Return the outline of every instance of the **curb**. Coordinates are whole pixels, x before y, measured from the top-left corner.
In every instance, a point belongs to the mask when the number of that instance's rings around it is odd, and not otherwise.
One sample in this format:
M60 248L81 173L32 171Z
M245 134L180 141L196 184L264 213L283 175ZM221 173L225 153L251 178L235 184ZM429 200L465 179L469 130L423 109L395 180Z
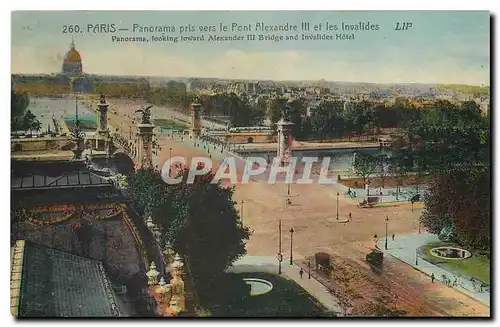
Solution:
M436 278L439 284L455 290L463 294L471 299L480 303L487 306L491 311L491 293L490 296L490 304L487 304L475 298L468 293L457 287L449 286L446 285L442 283ZM415 270L420 272L430 277L428 273L401 259L384 250L380 249L377 242L375 246L376 249L384 253L389 255L393 258L409 266ZM423 259L420 259L429 263L430 264L429 262Z

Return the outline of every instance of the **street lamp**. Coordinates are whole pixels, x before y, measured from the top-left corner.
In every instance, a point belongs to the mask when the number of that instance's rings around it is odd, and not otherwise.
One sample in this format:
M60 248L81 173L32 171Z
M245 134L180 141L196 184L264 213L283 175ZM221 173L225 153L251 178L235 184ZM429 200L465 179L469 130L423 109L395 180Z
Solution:
M338 191L337 193L337 209L336 218L338 221L339 217L339 197L340 193Z
M241 200L241 204L240 217L242 224L243 222L243 210L244 200Z
M386 216L385 223L385 250L389 249L388 248L388 220L389 222L388 216Z
M171 154L172 148L169 148L169 178L171 175L171 165L172 167L171 160Z
M308 265L308 279L311 279L311 263L309 258Z
M418 258L419 254L418 253L418 249L416 249L415 266L416 265L418 265Z
M278 254L279 268L279 274L281 274L281 263L283 259L282 253L281 238L281 219L279 221L279 250Z
M421 234L421 221L419 217L418 224L418 233Z
M279 265L278 270L278 274L281 274L281 264L283 260L283 257L281 253L279 253L277 254L278 258L278 261Z
M411 204L411 209L412 207L411 211L414 212L414 202L412 199Z
M290 265L293 265L293 235L294 231L293 227L291 228L290 229L291 238L290 241Z

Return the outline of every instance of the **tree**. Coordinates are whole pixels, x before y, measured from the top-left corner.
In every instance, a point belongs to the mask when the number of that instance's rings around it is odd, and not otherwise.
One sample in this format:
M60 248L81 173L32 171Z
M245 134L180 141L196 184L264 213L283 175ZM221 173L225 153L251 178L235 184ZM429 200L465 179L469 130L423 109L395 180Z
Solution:
M410 151L419 169L430 173L430 180L428 193L424 196L425 206L421 219L422 223L430 232L438 234L445 228L451 228L457 242L474 248L489 249L490 245L490 153L490 130L487 118L482 116L478 107L474 102L466 102L458 106L452 104L446 101L438 101L433 108L426 110L420 114L420 120L415 120L408 129L407 140Z
M17 92L13 89L11 89L11 130L14 131L19 130L23 128L22 118L24 115L26 110L29 105L30 99L27 92Z
M29 110L27 110L23 117L21 122L20 127L23 130L28 131L31 133L33 131L39 131L41 128L41 124L34 114Z
M165 184L158 173L151 170L138 171L129 178L129 183L134 204L144 212L150 211L154 222L159 225L164 234L163 239L170 242L178 253L188 256L190 264L190 269L199 287L212 288L218 283L226 268L233 262L246 253L244 241L249 239L250 230L242 225L241 221L232 198L234 189L222 187L220 183L212 185L213 173L197 177L192 185L185 182L189 172L186 168L180 173L184 182L173 185Z
M471 168L457 168L434 174L430 180L428 192L424 197L425 206L421 219L422 224L432 233L438 234L445 228L451 227L457 242L475 249L490 250L491 234L490 225L491 221L490 182L491 177L489 166Z
M460 166L464 167L489 162L489 126L486 118L482 116L476 104L472 102L467 102L458 107L446 101L437 101L434 107L419 113L418 117L409 124L406 138L415 158L430 172L437 172Z
M401 159L397 157L393 157L390 164L389 169L390 174L395 178L397 183L396 196L396 201L398 201L399 197L400 189L403 185L405 181L409 171L409 167L406 165L404 163Z
M353 169L354 167L355 174L363 179L363 184L366 184L368 177L376 171L377 167L377 158L373 155L369 153L363 152L356 152L354 162Z
M345 123L343 115L343 103L339 101L334 101L330 102L322 102L314 112L311 116L311 131L317 139L325 139L330 138L334 136L340 136L344 133L345 127Z
M376 170L377 174L380 179L380 190L385 187L385 181L388 176L390 173L390 158L384 150L382 147L376 155L375 153L376 166Z
M287 100L283 98L276 98L270 100L269 109L269 113L268 111L269 118L273 126L275 126L275 123L279 121L282 117L282 114L287 102Z
M159 174L152 170L148 169L141 169L136 171L127 177L128 186L128 193L133 201L138 212L141 214L146 216L152 214L152 212L161 206L166 199L165 194L167 186L164 182Z
M353 129L360 134L364 132L369 129L372 125L374 121L374 105L370 102L364 100L359 102L354 102L352 105L352 110L347 111L345 114L346 121L348 121Z

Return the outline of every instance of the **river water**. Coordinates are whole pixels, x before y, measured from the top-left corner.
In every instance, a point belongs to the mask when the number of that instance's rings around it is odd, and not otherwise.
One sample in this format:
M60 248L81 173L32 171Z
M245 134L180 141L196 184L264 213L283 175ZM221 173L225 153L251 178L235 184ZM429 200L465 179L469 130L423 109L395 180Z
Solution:
M347 171L352 169L355 155L356 152L361 152L375 154L381 151L381 154L385 154L390 157L392 156L392 151L388 149L368 148L350 148L340 149L336 148L336 149L306 150L298 150L292 151L292 156L297 158L297 167L299 168L303 166L302 157L318 157L321 163L324 157L329 157L330 161L329 170L336 171ZM275 157L277 155L276 151L267 151L257 152L252 151L251 153L245 156L261 157L266 159ZM239 154L244 154L242 150Z
M53 116L56 120L65 119L74 119L75 115L75 100L68 98L31 98L30 103L27 109L32 111L37 117L42 124L42 131L46 131L49 124L51 130L54 131L52 119ZM78 106L79 118L82 120L95 120L97 115L79 101Z

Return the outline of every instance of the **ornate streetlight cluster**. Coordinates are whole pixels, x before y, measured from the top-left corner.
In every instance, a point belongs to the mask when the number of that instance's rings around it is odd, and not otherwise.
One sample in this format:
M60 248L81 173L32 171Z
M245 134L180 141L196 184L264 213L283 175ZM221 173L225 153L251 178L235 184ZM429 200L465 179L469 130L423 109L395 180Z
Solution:
M174 252L168 241L163 252L165 266L169 266L165 270L165 274L170 270L172 277L171 283L167 284L163 275L158 282L158 277L162 274L157 269L156 262L152 262L146 275L148 279L148 294L156 300L157 304L156 313L161 316L173 316L177 315L181 312L186 310L185 301L184 282L182 278L184 264L180 255ZM161 241L161 233L160 229L153 221L151 216L149 215L146 221L146 225L153 235L158 246Z

